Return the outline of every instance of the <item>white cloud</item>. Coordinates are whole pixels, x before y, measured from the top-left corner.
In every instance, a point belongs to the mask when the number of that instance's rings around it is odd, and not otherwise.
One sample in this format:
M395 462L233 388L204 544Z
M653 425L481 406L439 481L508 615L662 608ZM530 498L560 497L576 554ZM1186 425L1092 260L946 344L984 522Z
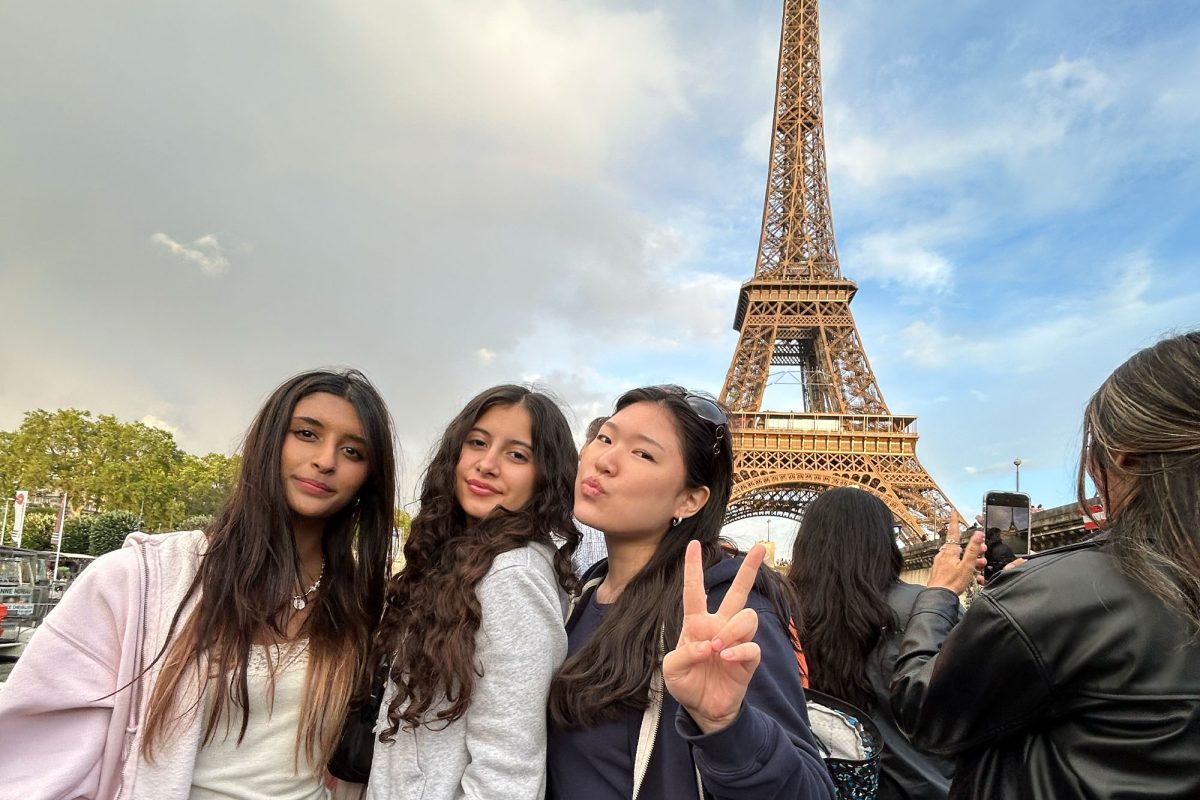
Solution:
M1108 330L1124 338L1136 330L1148 338L1161 332L1162 320L1179 318L1179 309L1200 307L1200 291L1150 301L1145 296L1155 279L1155 267L1149 256L1141 251L1122 256L1097 272L1096 285L1111 287L1104 293L1081 293L1051 302L1027 302L1008 310L1002 321L981 313L970 327L950 332L928 319L917 319L901 330L904 357L915 366L930 369L965 367L987 372L1028 373L1051 368L1078 358L1087 342L1095 344L1098 320ZM968 388L980 400L987 399L987 394Z
M495 359L497 354L494 352L486 348L481 348L476 351L477 358L480 364L485 365L492 363Z
M954 269L950 261L924 241L929 232L916 228L880 231L857 238L847 253L847 263L853 265L854 278L874 279L885 285L901 284L939 291L948 291L951 287Z
M140 421L143 425L170 433L174 436L179 433L179 428L154 415L145 415Z
M203 273L210 276L216 276L225 272L231 264L224 256L216 235L206 234L194 240L190 246L182 244L166 234L158 231L149 238L152 243L159 245L188 262L198 265Z

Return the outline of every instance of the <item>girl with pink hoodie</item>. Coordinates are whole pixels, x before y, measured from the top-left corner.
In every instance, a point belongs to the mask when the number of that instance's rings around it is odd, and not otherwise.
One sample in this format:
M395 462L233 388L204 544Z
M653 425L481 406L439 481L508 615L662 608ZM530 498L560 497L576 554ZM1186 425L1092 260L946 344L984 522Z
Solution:
M337 742L349 701L369 688L367 649L372 627L381 616L392 545L395 463L391 419L379 394L360 372L312 371L287 380L268 398L245 436L239 479L224 507L207 530L155 535L132 533L122 549L99 558L79 578L36 633L0 694L0 786L12 797L170 800L263 797L316 800L328 797L323 768Z

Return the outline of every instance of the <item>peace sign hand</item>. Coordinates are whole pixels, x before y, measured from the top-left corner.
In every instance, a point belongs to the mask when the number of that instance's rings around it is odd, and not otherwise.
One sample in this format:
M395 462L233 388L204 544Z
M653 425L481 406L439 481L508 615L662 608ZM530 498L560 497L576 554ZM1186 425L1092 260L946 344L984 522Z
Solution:
M759 544L751 548L716 614L709 613L704 588L700 543L692 540L686 550L683 592L683 624L678 644L663 660L663 674L666 688L688 713L705 734L726 728L738 715L750 680L761 658L759 646L753 641L758 625L757 612L745 605L759 568L765 556L765 549Z

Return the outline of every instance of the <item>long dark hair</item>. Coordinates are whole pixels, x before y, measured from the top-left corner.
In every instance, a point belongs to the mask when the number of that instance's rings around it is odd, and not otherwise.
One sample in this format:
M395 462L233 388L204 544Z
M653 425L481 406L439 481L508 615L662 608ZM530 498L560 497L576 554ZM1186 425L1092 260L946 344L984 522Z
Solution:
M1109 548L1122 572L1186 618L1196 638L1200 638L1200 330L1164 340L1135 354L1111 374L1090 399L1084 412L1083 439L1077 482L1077 495L1082 508L1088 508L1086 477L1090 470L1103 496L1109 532ZM1129 489L1118 494L1113 489L1115 479L1123 478Z
M895 539L895 517L883 501L866 490L848 487L827 490L810 502L794 542L788 578L793 585L805 620L802 641L811 687L866 709L873 705L874 695L865 673L866 659L882 638L894 632L899 623L887 601L888 590L898 581L903 561Z
M571 517L578 457L568 424L557 404L549 396L522 386L504 385L484 391L471 400L447 427L425 472L420 493L420 506L404 548L405 568L389 581L387 606L377 642L382 651L395 653L390 677L398 689L388 709L389 726L380 739L389 742L402 725L409 730L423 724L446 724L460 718L469 708L479 668L475 661L475 640L482 617L476 588L497 555L532 542L555 546L557 539L564 542L553 556L559 584L570 593L576 582L570 559L580 537ZM497 508L472 525L456 498L455 472L466 437L479 418L493 406L523 406L530 414L535 482L532 499L521 509ZM430 713L444 699L445 705Z
M687 403L687 392L679 386L657 386L630 390L617 399L614 414L631 405L644 402L660 405L673 416L683 453L687 488L708 487L710 494L703 508L667 530L646 566L631 579L588 642L563 664L551 687L549 709L554 722L565 727L584 727L619 718L626 713L646 709L651 679L660 662L659 635L664 626L666 642L675 643L682 627L682 589L684 556L689 540L701 542L703 564L706 569L733 555L737 548L720 534L732 486L733 463L728 426L717 427L700 417ZM788 603L780 603L784 588L771 570L761 570L759 577L760 588L772 583L776 586L766 590L785 623L789 618Z
M200 704L210 680L217 680L222 699L207 712L203 741L211 741L224 714L240 709L240 743L249 723L247 661L252 640L265 632L280 640L286 639L292 594L304 579L292 532L292 516L281 477L281 454L297 403L306 396L327 392L352 403L366 438L365 455L370 469L356 500L326 520L323 538L324 574L300 634L308 638L309 657L298 739L311 763L322 769L337 738L349 698L368 682L367 653L373 627L381 615L391 552L396 477L394 443L390 416L380 394L360 372L319 370L300 374L280 385L266 401L245 435L239 477L223 509L207 530L208 545L193 582L169 626L173 633L190 598L200 594L196 607L160 655L164 661L150 700L143 751L147 757L182 716L174 706L178 693L198 668L201 690L190 713Z

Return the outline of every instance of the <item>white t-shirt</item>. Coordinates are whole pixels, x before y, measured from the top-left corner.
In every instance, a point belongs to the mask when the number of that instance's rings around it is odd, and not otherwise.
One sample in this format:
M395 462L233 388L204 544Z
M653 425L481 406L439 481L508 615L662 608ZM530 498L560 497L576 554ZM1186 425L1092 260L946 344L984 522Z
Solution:
M307 640L281 645L252 645L247 666L249 721L242 743L237 742L241 719L238 708L224 714L212 741L198 751L193 771L191 800L327 800L329 793L323 785L323 771L314 771L302 748L296 763L296 744L308 657ZM210 682L207 712L220 687ZM273 699L271 691L270 666L276 664Z

